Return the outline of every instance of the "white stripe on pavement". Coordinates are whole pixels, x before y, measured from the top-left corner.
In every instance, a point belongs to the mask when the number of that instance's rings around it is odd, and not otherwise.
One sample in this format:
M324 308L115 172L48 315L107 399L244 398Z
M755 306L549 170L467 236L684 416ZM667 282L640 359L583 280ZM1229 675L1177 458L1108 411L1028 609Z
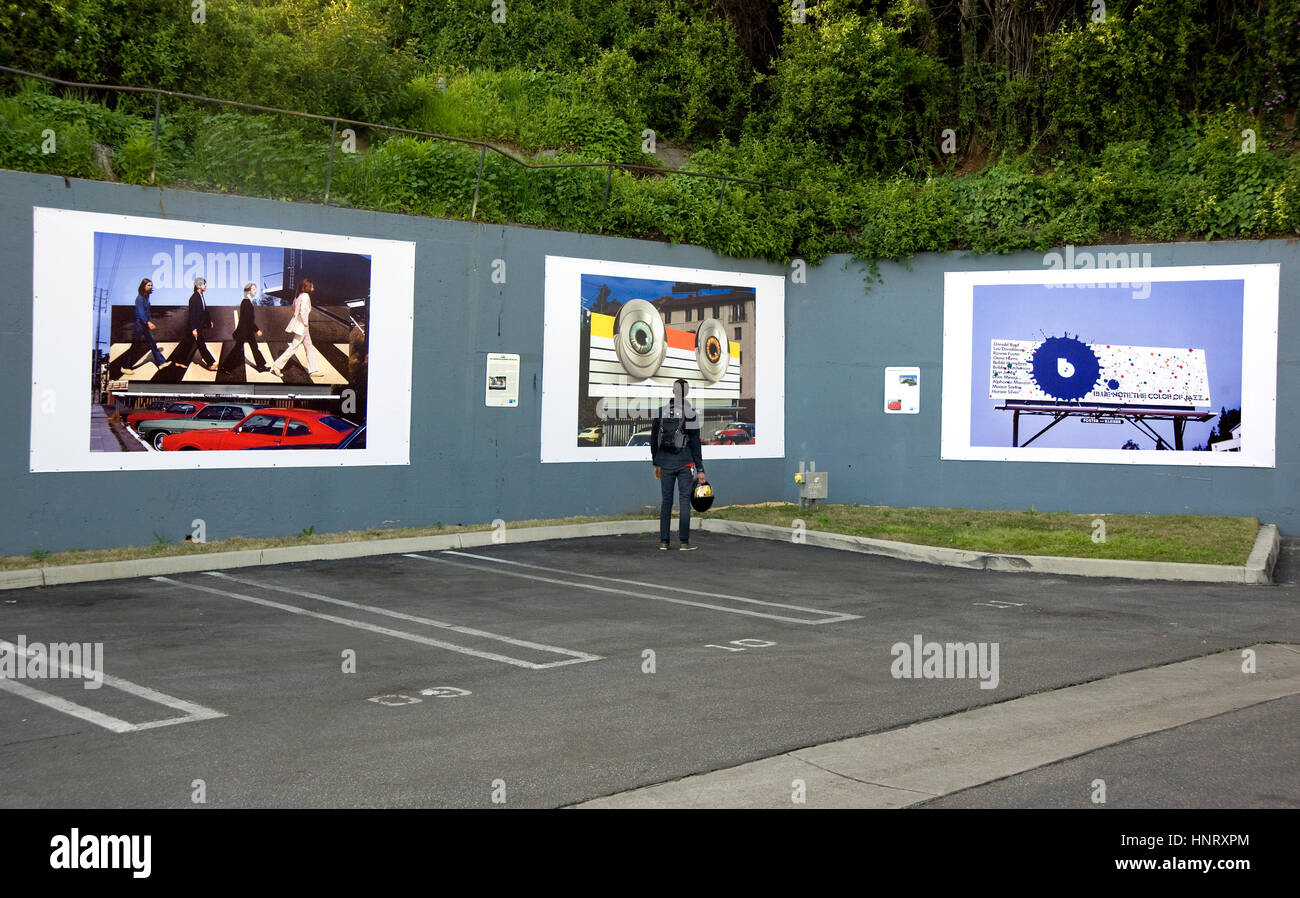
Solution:
M383 608L330 597L313 592L258 582L216 571L208 571L207 575L263 589L281 592L332 604L426 625L540 651L564 655L581 660L600 660L601 657L582 652L506 636L479 629L449 623Z
M565 660L543 663L532 662L500 654L474 649L448 642L355 620L312 611L295 606L233 592L216 589L185 581L174 580L168 577L154 576L152 580L224 597L231 598L290 613L327 621L349 627L421 644L528 669L539 670L600 659L600 656L561 650L574 656Z
M793 623L814 625L860 619L859 615L833 612L730 595L704 592L673 586L594 575L457 551L444 551L438 557L407 553L406 557L452 565L482 571L492 570L481 565L458 562L442 557L447 555L472 558L501 564L632 585L642 586L747 603L824 616L812 620L666 596L576 582L499 569L494 572L499 574L567 586L703 608L737 614Z
M124 679L101 673L103 684L151 702L184 712L183 716L134 724L111 716L12 679L0 678L0 688L38 703L118 733L132 732L183 723L225 717L225 714ZM46 662L61 671L66 670L68 678L87 679L79 665L48 656ZM1 639L0 648L12 653L21 653L31 658L33 653Z

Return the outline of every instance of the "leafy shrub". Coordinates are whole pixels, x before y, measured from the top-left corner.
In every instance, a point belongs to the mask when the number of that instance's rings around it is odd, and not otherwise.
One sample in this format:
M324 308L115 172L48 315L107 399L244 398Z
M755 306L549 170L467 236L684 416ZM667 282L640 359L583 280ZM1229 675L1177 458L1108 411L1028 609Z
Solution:
M21 97L0 98L0 167L40 172L51 172L81 177L95 177L103 175L95 160L95 142L86 121L34 112Z
M352 204L388 211L398 211L444 217L468 217L472 202L479 153L470 148L442 141L428 141L407 137L397 137L386 141L366 153L351 157L337 172L337 188Z
M193 144L191 157L181 173L184 178L199 186L279 198L320 198L323 194L329 147L328 131L321 132L298 126L289 120L266 116L223 112L207 117Z
M820 146L839 162L876 171L893 169L925 159L937 140L939 115L947 76L938 61L903 43L901 28L845 9L842 4L828 4L809 11L809 25L788 30L772 83L774 102L770 126L772 133L786 139L794 148Z
M737 132L748 102L749 84L753 77L743 55L737 51L734 30L728 21L701 14L682 2L662 6L652 24L635 32L627 41L627 53L637 62L633 83L639 89L621 102L635 98L635 109L643 110L650 127L663 134L691 141ZM629 70L623 60L609 59L606 77Z

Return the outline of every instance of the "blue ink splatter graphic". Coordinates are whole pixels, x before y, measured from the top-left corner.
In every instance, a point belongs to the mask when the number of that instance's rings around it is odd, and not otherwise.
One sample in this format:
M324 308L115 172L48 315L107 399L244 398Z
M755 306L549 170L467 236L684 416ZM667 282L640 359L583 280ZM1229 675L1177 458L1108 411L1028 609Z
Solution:
M1036 383L1046 396L1063 401L1079 400L1093 390L1099 379L1101 369L1100 360L1090 346L1067 335L1060 337L1049 337L1035 350L1032 360L1032 375ZM1058 360L1064 360L1073 370L1067 378L1058 369Z

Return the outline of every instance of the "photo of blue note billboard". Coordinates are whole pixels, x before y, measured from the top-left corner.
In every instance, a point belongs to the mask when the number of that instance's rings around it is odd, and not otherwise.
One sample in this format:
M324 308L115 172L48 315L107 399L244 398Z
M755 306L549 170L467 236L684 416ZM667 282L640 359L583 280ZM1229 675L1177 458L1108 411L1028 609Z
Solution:
M1229 276L1170 278L1170 270L1149 269L1150 283L1095 283L1096 272L1064 272L1076 278L1068 283L959 283L945 297L944 458L1234 465L1272 463L1276 372L1276 287L1269 304L1267 277ZM1230 266L1267 269L1272 266Z

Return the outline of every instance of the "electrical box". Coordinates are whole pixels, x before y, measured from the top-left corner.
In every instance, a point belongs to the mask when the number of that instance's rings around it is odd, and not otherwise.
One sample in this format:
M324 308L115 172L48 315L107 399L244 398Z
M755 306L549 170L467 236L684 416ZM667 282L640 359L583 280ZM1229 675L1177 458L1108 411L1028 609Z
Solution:
M800 460L798 471L795 477L800 505L803 506L806 502L810 505L818 499L826 499L828 495L829 479L828 472L816 470L815 462L809 462L807 471L805 468L805 463Z
M828 472L820 471L811 471L803 474L803 482L799 484L799 499L826 499L828 494L829 478Z

